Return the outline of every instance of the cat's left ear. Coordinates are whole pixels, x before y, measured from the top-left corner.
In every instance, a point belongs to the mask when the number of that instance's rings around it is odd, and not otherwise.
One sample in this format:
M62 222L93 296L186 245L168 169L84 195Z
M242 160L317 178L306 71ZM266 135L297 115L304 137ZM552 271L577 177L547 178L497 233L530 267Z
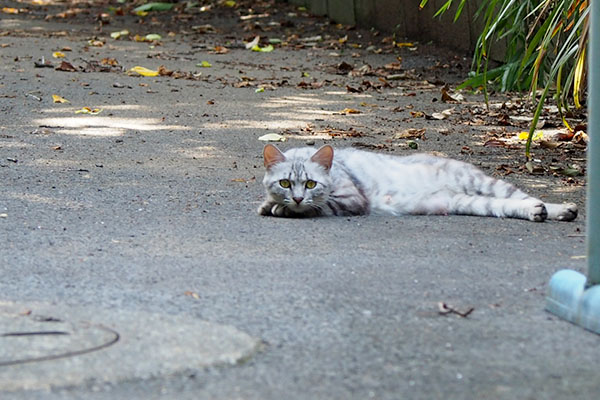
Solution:
M264 148L263 152L264 162L264 166L268 169L274 165L283 161L285 161L285 157L283 153L279 149L273 145L267 144Z
M324 145L312 156L310 160L317 163L322 166L325 170L329 170L332 165L334 153L332 146L328 145Z

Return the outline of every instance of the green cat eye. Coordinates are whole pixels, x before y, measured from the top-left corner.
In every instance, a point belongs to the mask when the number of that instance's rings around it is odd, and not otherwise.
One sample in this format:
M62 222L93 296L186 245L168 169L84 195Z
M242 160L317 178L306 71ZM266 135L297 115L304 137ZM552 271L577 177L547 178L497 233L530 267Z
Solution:
M283 179L279 181L280 186L284 188L290 188L291 184L289 180L285 179Z
M307 189L313 189L316 185L318 183L312 180L307 180L309 181L306 181L305 185Z

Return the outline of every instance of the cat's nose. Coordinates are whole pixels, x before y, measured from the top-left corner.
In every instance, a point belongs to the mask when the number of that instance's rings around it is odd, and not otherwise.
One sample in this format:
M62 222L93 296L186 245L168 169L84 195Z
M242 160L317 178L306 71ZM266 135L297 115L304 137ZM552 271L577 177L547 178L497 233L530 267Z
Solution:
M293 200L298 204L299 204L303 201L303 197L293 197Z

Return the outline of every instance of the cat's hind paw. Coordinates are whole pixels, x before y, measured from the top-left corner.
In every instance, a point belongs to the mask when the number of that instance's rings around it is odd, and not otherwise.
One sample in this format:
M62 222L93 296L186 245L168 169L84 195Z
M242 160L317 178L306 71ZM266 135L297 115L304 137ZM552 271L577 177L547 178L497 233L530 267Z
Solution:
M530 209L528 214L528 218L530 221L537 222L541 222L545 221L548 216L548 213L546 208L544 204L540 202L533 205Z
M572 203L567 203L563 204L545 204L548 210L549 218L550 219L561 221L572 221L577 218L578 212L578 208L576 204Z

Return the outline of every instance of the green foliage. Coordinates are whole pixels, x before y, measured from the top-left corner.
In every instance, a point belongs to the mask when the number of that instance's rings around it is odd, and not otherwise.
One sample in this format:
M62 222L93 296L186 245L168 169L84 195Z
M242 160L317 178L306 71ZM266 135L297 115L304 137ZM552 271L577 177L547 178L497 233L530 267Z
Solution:
M578 108L585 93L586 61L586 49L588 40L589 20L589 0L483 0L475 15L479 18L483 18L484 26L477 40L472 69L469 79L463 83L461 87L483 88L487 99L488 83L501 91L529 91L533 100L541 93L526 148L526 153L529 158L531 139L548 93L552 92L561 112L572 105ZM488 69L490 54L500 40L507 44L503 64L493 69ZM466 0L456 0L458 4L455 12L454 21L458 19L463 11ZM446 12L450 9L454 0L447 0L437 12L436 16ZM429 0L421 0L420 8L424 7ZM571 128L563 117L566 127Z

